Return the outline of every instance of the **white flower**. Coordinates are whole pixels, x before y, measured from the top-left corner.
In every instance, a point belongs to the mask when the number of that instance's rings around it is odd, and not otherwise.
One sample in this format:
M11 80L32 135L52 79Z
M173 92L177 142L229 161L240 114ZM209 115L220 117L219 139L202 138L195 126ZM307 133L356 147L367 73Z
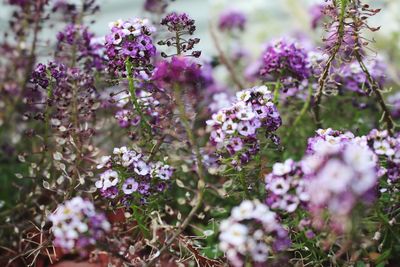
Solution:
M319 172L317 178L318 179L325 183L324 187L328 187L332 191L336 193L340 193L344 191L349 184L355 174L352 168L344 164L340 161L336 159L330 159L325 165Z
M232 210L232 218L233 218L239 221L252 218L254 206L251 200L244 200L238 207L234 207Z
M213 125L217 124L221 124L226 121L226 115L224 111L220 111L217 113L212 115L212 118L215 124Z
M117 19L119 20L111 22L108 24L109 28L113 28L114 27L119 28L121 27L123 23L122 19Z
M253 88L254 90L254 92L259 93L263 95L270 95L271 93L271 92L268 88L268 87L264 85L262 86L261 86Z
M245 243L247 239L248 229L245 225L238 223L233 223L227 230L222 232L220 236L221 241L224 241L237 247L239 247Z
M375 160L375 156L371 150L369 148L360 146L361 145L353 144L348 144L344 152L344 160L351 166L358 171L362 172L366 170L372 170L376 164Z
M283 163L279 163L279 162L274 164L273 167L272 173L275 175L280 176L282 176L288 173L292 170L292 167L294 163L292 159L288 159Z
M270 182L269 188L274 194L279 195L284 195L290 189L290 185L289 184L285 179L281 178L277 178Z
M265 262L268 258L268 256L270 248L264 243L259 242L250 250L251 256L252 254L252 259L257 262Z
M104 167L108 162L111 158L111 156L103 156L100 158L100 162L97 166L97 169L100 169Z
M150 172L150 168L145 162L140 160L141 161L136 162L135 165L134 171L138 174L143 176L149 174Z
M108 189L110 187L117 185L118 181L119 181L117 172L112 170L108 170L106 171L100 175L100 180L95 183L95 185L97 188L101 188L104 190Z
M113 150L113 154L118 155L118 154L122 154L128 151L127 147L124 146L120 148L114 148Z
M238 126L239 125L231 120L233 119L229 119L223 123L222 128L223 131L228 134L233 134L236 130Z
M241 101L245 101L249 100L251 96L251 92L248 90L244 90L236 93L237 100Z
M393 156L395 153L394 149L392 148L391 147L390 143L386 140L378 141L378 140L373 143L373 147L376 154L381 155L385 155L389 157Z
M251 107L252 106L246 105L237 105L239 106L235 106L236 112L236 117L241 120L248 121L254 118L256 114L253 111ZM241 103L240 101L239 103Z

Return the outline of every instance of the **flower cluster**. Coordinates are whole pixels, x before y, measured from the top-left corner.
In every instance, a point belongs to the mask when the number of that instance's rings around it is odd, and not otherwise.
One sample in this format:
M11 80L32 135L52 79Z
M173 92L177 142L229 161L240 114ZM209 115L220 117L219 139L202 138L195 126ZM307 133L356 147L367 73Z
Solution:
M186 13L183 13L179 14L175 12L172 12L162 19L160 24L166 26L170 32L185 32L191 35L195 32L196 28L195 23L195 21L189 17Z
M373 152L368 146L365 137L359 137L351 138L350 134L344 135L339 134L333 131L325 135L320 129L320 134L315 138L309 139L309 147L313 148L312 154L306 155L300 163L305 179L307 179L306 190L310 198L309 203L309 208L316 221L323 220L323 211L328 210L331 215L332 227L339 232L343 231L345 221L357 203L369 200L373 190L377 185L379 174L379 168L377 158Z
M391 115L395 118L397 119L400 118L400 92L397 92L391 95L387 98L388 104L390 104L391 108Z
M88 28L81 25L72 24L68 24L64 29L57 34L57 52L56 56L59 60L62 59L64 63L68 59L70 62L71 51L72 49L72 53L77 53L77 55L71 55L77 57L77 61L82 61L85 68L89 70L93 68L99 71L103 69L104 60L103 55L103 50L104 46L100 42L98 38L95 38L95 35L88 30Z
M104 214L96 212L95 208L92 202L89 201L80 197L76 197L58 206L54 213L53 213L47 217L52 223L52 231L54 235L54 245L61 248L66 251L69 252L77 251L83 254L89 246L94 246L98 240L99 241L105 238L105 233L109 231L111 227Z
M225 254L231 264L236 267L244 266L245 258L248 257L255 263L265 263L270 255L275 252L279 252L287 249L290 245L290 240L288 237L288 232L279 224L278 219L275 213L269 210L267 206L257 201L244 200L240 205L232 209L231 216L225 220L221 222L220 229L221 232L219 237L220 241L220 248Z
M99 169L106 169L100 176L95 185L99 190L101 195L106 198L113 199L122 200L123 204L128 205L137 201L145 203L147 198L165 190L173 173L173 168L170 166L161 162L155 162L147 163L144 155L126 147L115 148L113 152L113 156L102 156L101 162L98 166Z
M370 94L372 85L369 82L365 73L361 68L359 62L355 61L348 64L344 64L338 71L335 77L335 81L342 86L345 90L349 90L361 94ZM382 62L378 60L373 60L365 63L367 68L375 82L376 82L380 85L384 84L386 76L385 72L385 68Z
M275 41L269 44L263 54L263 64L259 74L268 80L279 80L283 87L284 91L286 91L293 87L297 87L302 81L308 79L311 73L307 59L307 52L296 43L283 40Z
M261 86L243 90L237 93L237 101L228 108L223 109L212 115L212 119L206 122L211 131L210 140L212 144L216 145L218 153L228 152L230 156L238 156L233 160L239 165L238 159L242 163L247 163L252 155L256 154L259 149L259 141L257 136L260 132L276 141L272 133L280 127L282 122L280 115L275 106L271 100L271 93L266 86ZM261 132L262 128L266 131Z
M175 47L177 51L176 55L181 55L181 54L191 50L195 47L194 46L200 42L200 38L192 38L184 39L184 35L193 35L196 29L195 21L189 17L186 13L177 13L173 12L164 17L161 21L161 25L166 26L169 32L173 33L173 36L165 40L162 40L157 43L160 45L166 45L169 47ZM192 51L191 56L197 58L201 56L201 51ZM167 57L169 56L163 52L160 56Z
M168 5L168 0L145 0L144 5L144 10L145 10L151 13L159 14L163 14L165 11Z
M308 154L323 153L327 150L335 150L342 149L343 145L354 140L354 138L359 139L360 137L355 137L353 133L349 132L343 133L340 131L331 129L330 127L326 129L318 129L315 136L309 138L307 144L307 148L306 153ZM361 137L361 138L365 140L365 137Z
M124 21L120 20L110 23L111 33L105 36L105 42L106 54L108 58L110 72L117 74L118 71L124 71L126 62L128 59L136 67L145 67L149 64L151 59L156 53L156 49L150 36L154 30L150 23L147 19L142 19L137 18Z
M400 174L400 136L398 135L394 137L390 136L386 130L381 131L374 129L367 136L369 145L374 152L378 157L383 158L386 162L386 174L390 181L394 182L399 180Z
M237 29L241 31L243 31L247 20L245 15L242 12L234 10L229 10L224 12L220 15L219 22L218 26L221 31L231 31Z
M164 89L173 90L175 86L179 85L186 90L184 91L190 91L196 94L196 92L205 87L209 82L207 78L204 74L201 67L190 59L186 57L180 56L173 56L170 61L167 60L163 60L158 63L153 73L152 79L158 87Z
M291 159L289 159L282 163L274 163L272 172L265 177L265 179L267 194L266 204L272 209L279 209L290 213L295 211L300 204L306 205L310 197L306 190L306 182L303 178L303 172L300 165Z

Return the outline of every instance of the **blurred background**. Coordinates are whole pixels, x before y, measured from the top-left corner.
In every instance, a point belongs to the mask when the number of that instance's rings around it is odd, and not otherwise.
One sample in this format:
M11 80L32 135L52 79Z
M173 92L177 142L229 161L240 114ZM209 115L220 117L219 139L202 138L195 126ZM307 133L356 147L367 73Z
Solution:
M257 52L261 50L260 44L274 37L279 37L300 32L311 35L310 18L310 9L313 5L322 3L326 0L173 0L166 11L171 11L186 12L196 20L197 31L196 36L202 39L198 48L203 51L203 55L210 55L213 50L213 45L210 38L209 29L210 23L215 24L219 14L224 10L229 9L236 9L245 13L248 18L247 30L242 39L249 51ZM108 23L120 18L123 19L134 17L146 17L150 15L143 11L144 0L98 0L101 10L96 14L94 23L90 29L100 36L105 35L108 31ZM381 30L375 36L383 36L383 38L376 38L378 41L377 46L380 46L380 40L384 44L390 40L393 40L393 37L400 28L400 0L372 0L363 2L368 2L375 8L381 8L384 10L372 19L372 26L382 26ZM6 29L8 18L13 10L8 7L2 2L0 9L0 25L1 29ZM45 39L54 40L57 29L45 29L44 34ZM313 38L319 38L322 36L315 36L315 31ZM73 0L72 2L81 2L78 0ZM155 22L159 18L153 18Z

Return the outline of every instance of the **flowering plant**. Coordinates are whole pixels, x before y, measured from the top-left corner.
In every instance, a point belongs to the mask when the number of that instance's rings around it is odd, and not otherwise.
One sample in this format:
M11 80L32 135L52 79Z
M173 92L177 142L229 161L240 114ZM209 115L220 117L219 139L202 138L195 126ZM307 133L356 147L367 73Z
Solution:
M300 25L305 19L297 19L296 32L272 34L273 14L250 1L244 6L231 6L221 9L221 1L214 7L218 18L209 23L210 39L204 35L204 22L184 12L172 11L180 1L146 0L140 17L117 19L108 26L100 21L105 36L97 35L88 19L102 10L95 0L69 1L39 1L7 0L6 4L14 11L0 44L0 164L0 266L63 266L70 264L93 264L97 266L343 266L398 266L400 251L400 171L399 92L398 74L400 67L398 40L384 40L384 45L371 46L372 34L380 34L379 28L370 26L370 18L382 11L359 0L327 0L310 7L291 0L288 10L293 9L295 15L310 11L310 25ZM257 26L264 17L269 20ZM281 25L290 22L277 19Z

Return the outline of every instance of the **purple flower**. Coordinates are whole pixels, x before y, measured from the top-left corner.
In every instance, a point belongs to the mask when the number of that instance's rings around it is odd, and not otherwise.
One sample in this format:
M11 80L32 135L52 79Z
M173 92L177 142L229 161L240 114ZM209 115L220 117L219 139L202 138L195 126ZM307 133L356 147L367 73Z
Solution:
M175 85L179 85L195 94L200 88L204 88L207 84L209 82L206 78L200 66L188 58L180 56L175 56L169 61L165 60L161 61L157 64L153 74L152 79L160 89L161 88L172 90Z
M101 213L97 213L94 206L91 202L80 197L76 197L58 206L55 212L48 216L48 218L52 223L52 227L51 229L55 238L53 242L57 246L61 247L64 251L71 252L78 252L84 255L90 245L95 245L97 241L99 241L105 238L105 233L109 231L111 226L104 215Z
M212 115L212 119L206 122L211 132L210 137L211 144L216 146L218 154L223 154L226 150L231 157L238 155L242 164L246 163L250 160L250 156L256 154L259 149L259 141L256 137L258 133L263 129L267 132L263 133L269 137L273 137L272 132L279 128L282 122L279 114L275 106L271 101L271 93L266 86L261 86L243 90L237 93L237 101L229 107L223 109ZM233 162L238 163L237 159L234 157Z
M132 192L136 192L138 189L139 185L135 180L134 178L128 178L124 183L122 187L123 192L128 195L134 193Z
M156 49L150 36L154 30L147 19L135 19L124 21L120 20L110 24L111 32L105 38L105 46L106 50L105 53L108 58L108 64L110 71L116 74L121 71L125 71L125 62L129 59L138 67L144 67L148 65L151 59L156 53Z
M169 4L165 1L167 0L146 0L144 4L144 9L149 12L157 14L161 14L164 13L168 5Z
M171 12L173 13L170 13L165 17L161 20L161 25L167 26L169 31L172 32L178 32L185 31L191 35L193 34L196 29L195 22L194 20L189 17L186 13L183 13L179 14L175 12Z
M223 31L231 31L235 29L242 31L244 30L245 26L247 20L245 15L242 12L234 10L230 10L223 13L221 15L219 19L219 23L218 25L220 30Z
M268 45L263 54L263 64L260 70L260 75L266 79L275 81L279 79L282 82L284 91L288 90L292 87L298 87L299 83L309 78L311 73L307 59L307 52L297 44L293 42L288 42L285 40L280 40L271 43Z

